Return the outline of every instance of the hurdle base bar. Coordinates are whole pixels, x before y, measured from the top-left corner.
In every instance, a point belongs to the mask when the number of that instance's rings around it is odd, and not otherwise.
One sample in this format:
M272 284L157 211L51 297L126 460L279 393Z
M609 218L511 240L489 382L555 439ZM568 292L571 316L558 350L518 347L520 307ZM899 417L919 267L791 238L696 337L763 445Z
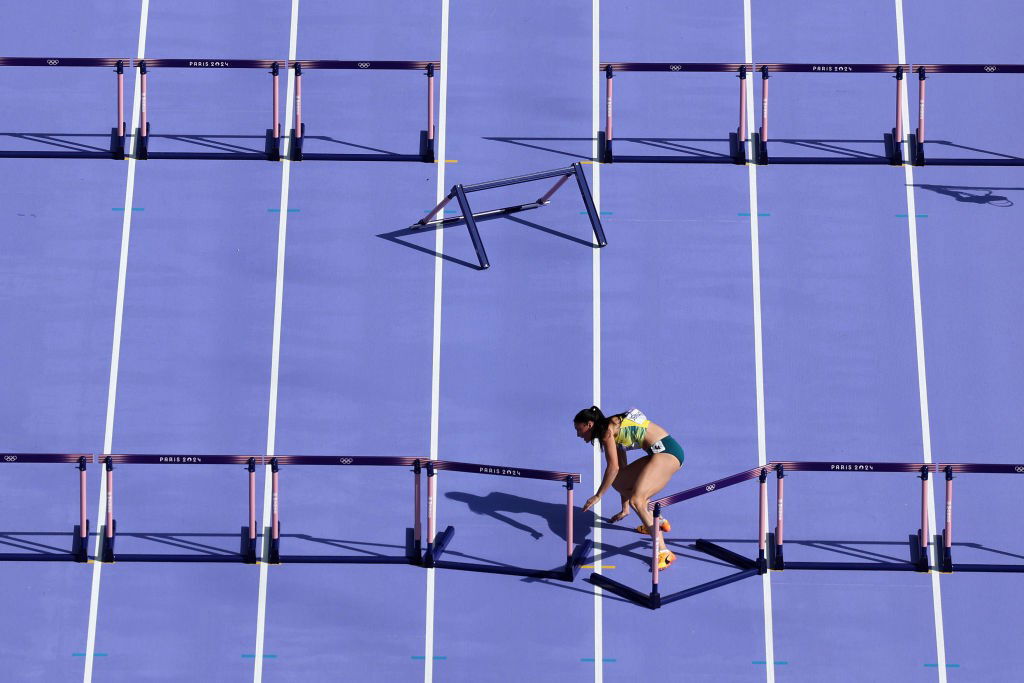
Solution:
M901 145L896 143L895 128L883 135L884 156L852 157L828 157L798 156L770 157L768 150L767 141L763 140L759 132L752 133L752 141L754 163L760 165L779 164L804 165L878 165L883 164L899 166L903 164L903 159Z
M420 131L418 154L360 153L344 153L310 152L304 151L304 141L307 135L306 130L306 125L303 121L301 125L301 135L297 135L294 128L290 129L291 145L289 157L292 161L312 161L316 160L337 161L367 161L390 162L414 162L435 163L435 152L434 141L430 139L427 131Z
M737 582L741 580L767 572L767 559L761 555L756 559L750 559L707 540L698 539L693 546L695 550L724 561L739 569L740 571L673 593L664 595L656 591L644 593L598 573L592 573L588 579L590 583L640 606L653 609Z
M768 545L769 550L768 565L773 571L795 570L858 571L907 571L928 572L929 568L927 551L923 552L919 546L920 532L909 535L909 544L911 559L906 562L834 562L812 561L785 561L783 546L776 543L774 533L768 533Z
M80 533L82 527L76 524L73 528L72 547L70 553L0 553L0 562L11 561L70 561L82 563L88 563L87 544L88 546L89 523L87 519L86 524L86 532L84 536Z
M271 552L267 563L276 564L407 564L418 565L422 564L422 558L414 541L413 528L407 528L405 536L405 554L400 556L341 555L302 555L280 554L280 538L271 540ZM280 520L278 524L280 530Z
M240 548L238 553L207 555L193 553L187 554L139 553L115 553L115 543L117 535L117 522L115 518L112 525L113 532L110 537L103 534L98 561L106 563L125 562L203 563L238 563L255 564L255 540L249 538L249 526L242 526L240 532Z
M280 161L280 138L274 138L273 129L265 129L264 138L264 150L260 152L193 152L151 151L149 142L151 129L150 122L147 122L147 134L142 136L140 129L136 129L136 136L135 159L140 160L161 159L196 160L237 160Z
M967 572L996 573L1024 573L1024 564L1001 564L979 563L953 563L950 549L945 546L945 529L942 534L935 536L936 547L941 548L939 570L944 573Z
M606 139L605 131L598 131L598 162L603 163L636 163L697 164L731 164L744 165L747 161L744 146L737 131L729 134L729 155L681 155L677 156L661 155L614 155L612 141Z
M429 568L450 569L483 573L498 574L540 579L550 579L573 582L581 566L591 554L593 546L590 540L578 545L562 567L555 569L543 569L498 565L488 565L443 559L443 555L454 535L456 529L449 525L445 530L437 535L433 543L428 543L427 549L423 557L422 566Z

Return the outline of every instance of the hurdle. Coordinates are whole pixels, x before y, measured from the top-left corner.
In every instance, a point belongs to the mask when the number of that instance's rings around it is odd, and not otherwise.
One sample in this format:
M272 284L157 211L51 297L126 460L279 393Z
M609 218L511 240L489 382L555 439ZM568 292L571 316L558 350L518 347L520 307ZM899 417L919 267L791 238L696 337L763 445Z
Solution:
M747 138L746 107L747 95L746 91L747 75L752 69L752 64L732 63L678 63L656 62L612 62L599 64L599 69L605 74L605 130L597 132L598 139L599 161L603 163L720 163L745 164L747 160L744 147ZM709 152L685 155L613 155L613 80L616 71L625 72L695 73L704 72L736 73L739 80L740 91L739 100L739 123L735 132L730 132L728 137L729 151L728 155ZM668 140L663 146L668 146Z
M1024 464L1006 464L961 463L957 464L939 464L936 470L945 474L945 514L944 527L940 536L936 539L941 548L940 571L947 573L959 572L1024 573L1024 564L962 563L954 563L952 557L953 495L953 487L954 473L963 474L1012 474L1019 475L1024 474Z
M758 165L774 164L880 164L903 165L902 145L903 137L902 111L904 95L904 75L909 72L909 66L904 64L818 64L774 63L756 65L756 69L760 72L762 85L761 110L761 121L759 130L753 134L755 161ZM851 150L845 150L848 154L844 156L818 157L812 156L795 156L769 157L768 148L769 135L768 130L768 86L771 73L861 74L870 73L892 73L896 81L896 110L895 125L890 132L883 134L884 156L865 153L855 153ZM840 140L806 141L797 140L793 142L819 143L823 146L831 148L830 142L847 142Z
M272 564L291 563L387 564L411 564L418 565L422 563L422 547L420 510L421 490L421 459L406 457L296 455L281 455L269 458L272 473L271 504L271 526L268 531L270 540L267 561ZM414 526L406 529L405 554L395 556L377 555L311 555L281 554L281 540L279 507L280 493L280 468L282 466L386 466L410 467L414 475L413 498Z
M297 60L289 63L295 74L294 109L294 126L291 130L290 158L295 161L313 160L366 161L392 161L433 163L435 159L435 126L434 122L435 98L434 92L435 72L441 68L440 61L353 61L331 60ZM419 154L363 153L324 153L304 151L304 141L307 136L305 124L302 115L302 81L303 72L310 69L331 70L422 70L426 76L427 100L425 129L420 132Z
M660 594L658 560L658 542L652 539L652 554L651 565L652 577L650 591L645 593L598 573L592 573L588 579L590 583L633 603L654 610L666 604L687 598L767 572L766 542L767 520L767 478L770 466L760 466L668 496L649 502L648 509L653 511L654 525L659 540L664 536L660 528L662 511L670 505L711 493L754 479L759 480L758 509L759 524L758 531L758 558L751 559L704 539L697 539L692 549L722 560L740 571L667 595Z
M0 158L67 158L124 160L125 156L126 129L124 115L124 68L132 63L131 58L92 58L2 57L0 61L0 66L43 67L113 67L116 75L116 122L109 135L109 145L107 151L91 149L33 151L27 150L0 150ZM45 138L51 135L26 133L18 136L32 139ZM61 145L70 146L74 144L61 140Z
M777 511L775 531L772 535L770 565L772 570L835 570L906 571L929 572L928 544L929 540L927 507L929 479L929 472L936 470L934 465L921 463L853 462L775 462L771 464L777 473ZM921 481L920 494L920 526L916 533L910 535L910 561L852 562L789 561L784 559L783 551L784 531L784 479L787 472L823 472L916 473Z
M87 548L89 533L89 522L86 511L87 499L87 463L94 462L92 454L56 454L34 453L2 453L0 457L0 465L25 464L76 464L79 472L79 523L73 526L71 551L66 553L60 552L44 552L0 553L0 561L72 561L82 563L88 562ZM30 542L24 543L30 547L38 545Z
M574 504L573 499L573 485L581 481L580 474L437 460L427 460L423 462L427 477L427 543L423 558L424 567L559 580L570 582L575 578L581 565L593 549L592 541L588 539L578 545L574 545L573 530ZM434 499L436 494L436 474L440 470L537 480L562 481L566 489L566 553L563 565L556 568L530 568L505 565L491 565L444 559L444 555L455 533L455 526L448 525L443 532L435 534L436 524Z
M136 129L134 155L136 159L197 159L220 160L259 160L278 161L280 157L279 82L280 62L272 60L224 59L143 59L135 63L139 70L141 100L139 125ZM272 79L272 127L265 130L263 152L246 150L237 145L217 142L204 136L194 136L202 145L221 149L215 152L179 152L151 151L150 146L151 129L148 114L148 81L150 68L200 69L268 69ZM174 135L168 137L181 138L186 136Z
M568 167L468 185L455 184L446 197L425 216L410 227L411 231L431 226L441 226L464 222L468 231L478 259L478 270L488 269L490 264L476 224L477 220L494 218L548 205L554 195L570 177L575 177L596 241L597 248L607 246L607 240L581 164L577 162ZM555 184L543 195L533 202L473 213L467 198L468 193L541 180L549 178L558 178ZM434 219L452 199L457 199L462 215Z
M256 551L255 477L256 465L262 461L262 456L230 455L199 455L113 454L101 456L105 471L106 483L105 522L99 560L106 563L121 562L221 562L256 564L257 560ZM239 553L181 554L125 553L115 553L115 543L117 536L117 521L114 515L114 464L140 464L182 466L223 465L244 465L248 475L248 526L241 527Z
M988 75L1011 74L1024 74L1024 65L1016 64L935 64L921 65L915 64L913 69L918 75L918 119L916 131L909 135L909 144L911 163L916 166L933 165L986 166L1024 166L1024 158L992 151L999 158L927 158L925 151L925 100L927 74L984 74ZM933 142L930 144L951 144L949 143Z

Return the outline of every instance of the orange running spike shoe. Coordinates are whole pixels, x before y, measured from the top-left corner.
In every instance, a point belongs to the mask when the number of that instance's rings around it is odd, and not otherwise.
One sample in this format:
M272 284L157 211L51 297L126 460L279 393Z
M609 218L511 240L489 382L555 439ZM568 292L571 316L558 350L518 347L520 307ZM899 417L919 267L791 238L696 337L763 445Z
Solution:
M660 528L662 532L666 533L671 531L671 526L668 520L662 517L661 521ZM649 535L649 531L645 524L642 523L634 529L640 534Z
M669 567L676 559L676 555L667 549L659 550L658 565L658 569L663 570Z

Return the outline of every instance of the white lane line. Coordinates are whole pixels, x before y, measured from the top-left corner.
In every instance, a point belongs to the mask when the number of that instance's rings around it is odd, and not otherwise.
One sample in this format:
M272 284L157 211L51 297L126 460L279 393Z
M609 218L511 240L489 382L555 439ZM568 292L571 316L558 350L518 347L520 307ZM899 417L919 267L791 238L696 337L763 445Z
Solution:
M429 458L433 460L438 458L440 395L441 330L443 258L435 258L433 309L431 399ZM436 164L437 170L436 203L442 201L445 195L447 94L449 65L448 57L450 0L443 0L441 11L441 31L439 93L439 104L436 143ZM424 683L432 683L435 641L434 623L436 575L435 569L426 569L426 601L424 659ZM443 254L443 230L439 229L435 231L435 251L438 255ZM436 496L433 496L431 513L436 518Z
M918 237L914 188L913 165L904 164L906 198L908 209L908 228L914 314L916 355L917 363L923 455L925 463L932 464L932 454L926 372L922 307L918 251ZM945 683L947 678L940 577L938 572L930 570L936 646L938 680ZM895 0L899 64L907 63L902 0ZM930 529L936 530L934 489L930 486L927 503ZM904 131L910 131L907 88L902 91L902 123ZM929 563L936 562L937 549L930 544Z
M762 318L757 176L757 164L747 163L750 222L754 335L756 409L758 452L758 464L762 466L767 463L765 413ZM770 572L762 575L763 609L766 673L767 683L775 683L774 637ZM746 63L753 63L751 1L744 0L744 46ZM754 78L750 76L747 80L747 130L754 132ZM752 155L751 145L748 143L748 158Z
M596 161L591 167L593 171L593 187L592 194L596 210L600 215L601 201L601 169L596 133L600 126L600 102L601 78L599 70L600 58L600 0L592 0L592 60L591 64L592 86L592 122L589 134L596 135L592 147L592 157ZM593 405L601 405L601 249L594 248L592 259L592 347L593 363L592 371L593 391ZM600 587L594 586L594 683L603 683L604 646L603 641L603 592ZM600 446L595 442L593 454L593 476L596 483L602 478L602 462ZM603 538L602 527L599 523L593 526L595 555L601 547ZM601 513L600 500L594 508L594 518L599 520ZM601 561L594 561L594 571L599 574L603 573Z
M123 217L112 347L104 438L103 452L106 456L112 452L112 446L123 319L125 291L130 240L133 199L136 170L136 161L134 154L136 140L132 134L129 151L128 168ZM106 527L105 523L106 511L105 506L107 493L105 476L101 476L94 555L97 559L93 563L83 678L84 683L92 682L101 578L103 563L98 560ZM137 59L144 58L148 22L149 0L142 0L140 14L140 27L137 48ZM136 78L134 87L130 130L134 130L141 97L141 80Z
M291 139L286 135L282 152L282 180L279 207L279 222L272 344L266 451L267 456L274 456L276 445L276 428L281 334L288 209L291 164L290 157ZM269 565L265 558L269 555L272 474L269 463L265 468L265 478L261 526L263 530L262 557L259 567L259 579L255 645L254 650L254 683L260 683L262 679L265 641L266 607ZM291 10L288 59L294 61L297 57L297 34L299 10L299 0L292 0ZM293 113L295 81L293 69L289 69L286 92L285 126L292 121Z

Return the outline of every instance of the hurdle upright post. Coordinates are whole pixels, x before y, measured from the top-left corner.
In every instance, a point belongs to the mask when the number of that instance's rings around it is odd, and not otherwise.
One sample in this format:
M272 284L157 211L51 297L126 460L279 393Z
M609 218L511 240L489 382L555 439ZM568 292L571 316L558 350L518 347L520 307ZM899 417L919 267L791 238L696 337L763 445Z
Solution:
M107 455L104 460L104 464L106 484L106 496L105 527L102 542L100 556L99 560L103 562L114 562L114 554L115 523L113 511L114 498L113 493L113 464L111 456Z
M435 73L433 63L429 63L426 70L427 82L427 126L426 128L428 141L433 143L435 134L434 127L434 111L435 107L434 84Z
M893 142L894 146L901 145L903 138L902 106L904 79L903 65L898 65L895 72L896 86L896 115L895 136Z
M301 139L303 135L301 103L302 105L302 70L301 63L296 62L294 66L295 72L295 94L294 98L295 106L295 134L297 138Z
M567 492L566 505L566 540L567 544L566 553L566 573L571 576L572 570L574 550L573 528L574 524L573 479L571 475L567 475L565 479Z
M762 99L761 116L760 137L762 145L768 141L768 94L769 72L767 66L761 66L760 70L762 77Z
M783 543L784 523L784 479L785 475L783 465L778 464L775 466L777 477L777 517L775 530L774 549L774 560L772 564L772 569L780 570L784 569Z
M272 79L272 100L273 122L273 137L275 141L279 139L280 135L279 104L279 62L274 62L271 69Z
M79 456L77 465L79 472L80 522L78 535L73 544L75 561L82 562L86 562L88 558L87 556L88 534L89 532L87 514L87 477L86 473L87 461L86 456Z
M767 525L767 486L768 468L762 468L759 475L759 511L758 556L757 565L760 573L765 573L767 565L766 553Z
M434 509L435 483L436 472L432 461L428 460L426 463L427 489L427 535L426 552L424 560L425 567L433 567L434 561L435 529Z
M940 565L940 570L944 572L952 572L953 568L951 556L952 534L953 475L953 467L948 465L944 468L945 474L945 492L946 496L945 509L945 522L943 534L943 542L942 557Z
M658 567L659 551L659 540L661 536L660 530L661 522L661 503L655 503L653 514L653 528L651 529L652 549L651 569L652 573L652 583L650 597L650 607L655 608L660 607L659 581L659 571Z
M124 76L124 67L123 60L118 60L115 70L117 82L117 123L116 127L118 136L123 138L125 134L124 107L124 92L123 88Z
M606 84L605 93L605 112L606 116L605 127L605 145L607 152L607 160L611 162L611 146L613 138L613 79L614 75L613 68L609 63L605 69Z
M551 198L562 186L569 178L573 174L568 171L565 175L561 176L551 188L541 197L537 200L536 204L548 204Z
M742 64L739 68L738 80L739 78L740 92L739 123L738 129L739 141L740 146L745 142L748 133L746 113L747 103L747 93L746 89L747 81L747 66Z
M250 457L247 462L248 480L248 490L249 532L248 534L250 541L255 541L256 535L256 517L255 466L255 457Z
M416 556L422 559L421 554L422 545L421 524L421 469L420 461L417 459L414 464L413 472L414 474L414 526L413 541L414 545L413 550Z
M921 66L918 68L919 82L919 109L918 114L917 137L918 145L922 145L925 140L925 91L926 71L925 67Z
M148 117L148 69L145 60L138 61L140 80L140 124L137 130L137 138L134 145L134 155L136 159L148 159L149 130Z
M928 473L929 469L929 465L923 465L920 470L921 488L921 525L919 533L919 544L918 571L928 571L929 567L928 546L928 535L929 531L928 522L928 508L927 508L929 477Z
M280 563L280 531L279 508L279 462L276 457L272 457L270 461L272 477L271 504L271 520L269 548L267 561L270 563Z

